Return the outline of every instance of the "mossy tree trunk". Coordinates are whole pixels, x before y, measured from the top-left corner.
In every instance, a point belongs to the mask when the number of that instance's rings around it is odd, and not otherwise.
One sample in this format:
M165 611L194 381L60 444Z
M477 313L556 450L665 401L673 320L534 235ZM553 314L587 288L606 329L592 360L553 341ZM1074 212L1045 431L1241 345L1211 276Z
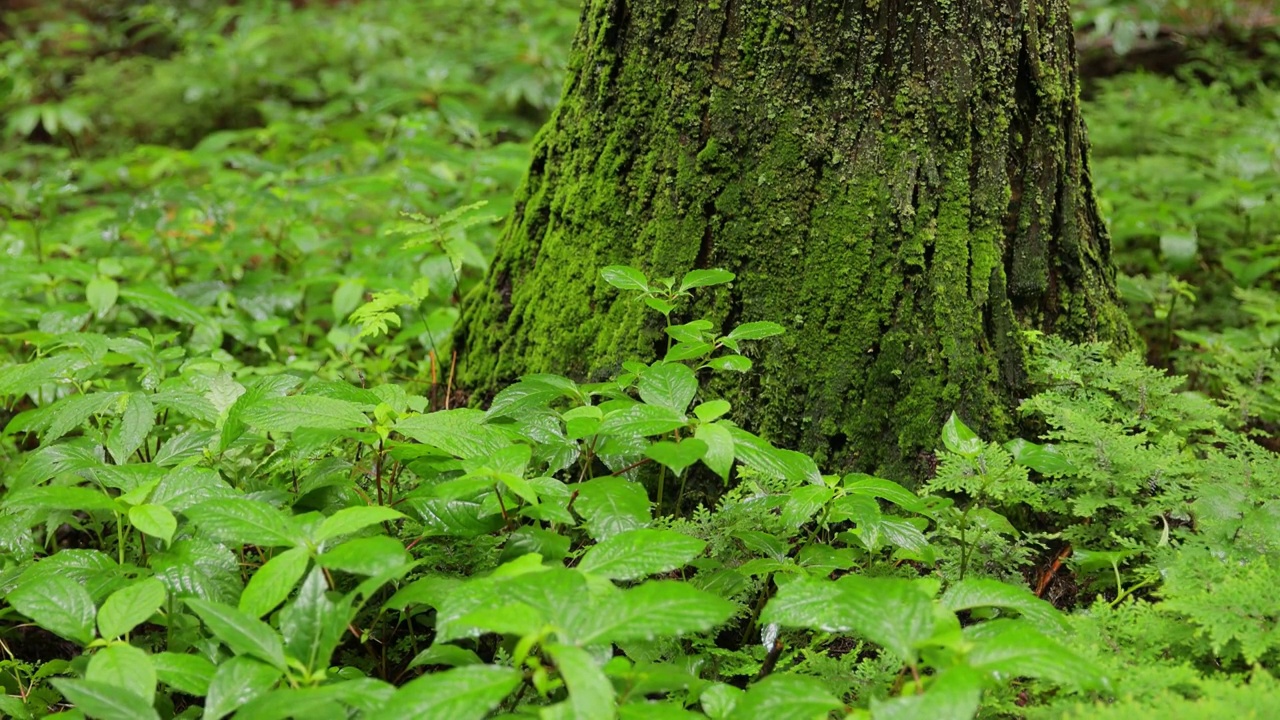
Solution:
M534 144L532 163L486 285L468 299L459 335L461 384L484 395L525 372L553 372L600 380L626 359L651 359L664 340L656 314L602 282L598 270L608 264L633 264L655 278L713 266L735 271L739 279L692 308L688 319L707 317L729 326L748 320L773 320L788 326L788 334L759 346L755 371L744 379L715 380L704 392L733 401L737 421L780 444L815 452L829 469L854 468L900 476L915 474L938 444L939 428L952 410L989 435L1007 431L1027 386L1027 330L1132 344L1132 332L1117 301L1109 243L1091 188L1067 0L586 0L561 104Z

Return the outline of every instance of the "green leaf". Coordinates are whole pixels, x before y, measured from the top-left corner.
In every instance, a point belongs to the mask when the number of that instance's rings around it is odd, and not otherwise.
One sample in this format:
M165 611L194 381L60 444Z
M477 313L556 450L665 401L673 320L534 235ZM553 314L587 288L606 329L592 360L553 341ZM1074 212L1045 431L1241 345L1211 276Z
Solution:
M757 340L779 335L785 333L785 328L777 323L764 321L743 323L729 333L728 338L738 341L747 340Z
M147 535L161 539L167 543L171 542L177 527L177 521L173 514L164 505L148 504L142 504L129 508L128 517L131 524L141 532Z
M411 562L411 558L401 541L389 536L373 536L373 537L353 539L325 551L319 558L319 562L322 567L365 576L375 576Z
M1037 597L1026 588L1011 585L991 579L977 579L969 578L950 586L940 599L940 604L945 608L952 611L966 610L981 607L992 607L1014 610L1027 619L1035 622L1037 626L1054 628L1065 632L1068 627L1065 617L1052 604Z
M457 457L466 459L490 455L510 445L511 441L499 429L485 423L485 412L463 408L413 416L396 423L396 431L420 443L434 447Z
M730 411L731 405L728 401L722 400L712 400L702 403L694 408L694 414L700 420L705 423L709 423L721 417Z
M973 431L959 419L957 414L953 412L944 426L942 433L942 439L946 449L961 456L972 458L977 456L982 451L983 443Z
M606 267L601 270L601 276L609 284L621 290L646 292L650 290L647 278L642 272L632 267L615 265Z
M322 569L315 568L303 583L294 602L280 613L280 630L284 637L289 655L299 660L313 673L326 668L350 620L350 602L348 598L335 602L328 597L328 584Z
M1015 462L1047 476L1069 475L1079 471L1065 456L1059 449L1052 445L1038 445L1019 438L1015 438L1004 444L1004 448L1011 454Z
M154 578L146 578L112 593L103 603L97 615L97 622L100 636L106 640L124 636L157 612L164 602L167 594L163 583Z
M643 486L620 478L597 478L574 486L579 494L572 509L584 519L589 534L599 542L620 533L646 526L651 522L649 497Z
M459 667L484 664L481 658L473 651L450 644L443 644L437 643L416 655L407 667L411 669L424 666L436 666Z
M240 569L235 555L225 547L204 537L195 537L174 542L168 550L151 556L150 566L157 578L164 582L171 595L178 598L194 596L217 601L234 602L242 590Z
M998 678L1033 677L1080 689L1103 689L1105 681L1097 667L1061 644L1039 632L1029 620L994 620L970 626L964 630L965 639L973 644L967 659L975 669Z
M260 618L270 612L286 599L292 590L305 573L310 559L309 549L303 547L296 547L275 555L254 572L239 599L239 610L246 614L255 618Z
M106 444L108 450L117 464L124 464L133 453L143 445L155 424L155 408L145 393L136 392L129 395L122 413L110 432Z
M46 575L19 584L7 597L9 604L43 628L67 639L87 645L94 637L95 604L89 594L78 582L60 575Z
M322 542L333 538L355 533L367 527L385 522L404 518L403 514L389 507L377 506L356 506L341 509L324 520L315 536L316 542Z
M413 718L417 720L481 720L505 698L521 681L521 674L514 669L483 665L474 665L422 676L403 685L374 716L384 718Z
M264 398L242 410L240 420L263 431L288 433L303 427L320 429L343 430L367 427L370 423L369 419L356 403L324 397L300 395Z
M521 381L504 388L494 398L486 414L488 418L505 416L518 418L532 411L544 410L553 401L564 396L564 392L558 388L535 382Z
M281 670L285 669L284 649L280 636L267 624L235 608L219 603L189 597L185 602L201 619L213 634L224 644L238 655L250 655L267 662Z
M783 585L761 613L761 622L801 628L817 628L829 632L854 631L897 655L908 664L915 664L917 645L932 636L935 621L933 600L911 581L892 578L870 578L849 575L833 582L824 580L799 580Z
M676 363L661 363L646 369L640 376L637 386L640 396L645 403L666 408L682 416L698 390L698 382L692 369L685 365Z
M86 301L97 318L101 318L116 304L119 294L119 287L116 281L108 277L98 276L87 282L85 293Z
M979 708L983 686L982 676L970 668L958 666L946 670L934 677L923 694L911 695L883 700L875 698L871 700L872 719L877 720L972 720Z
M600 643L651 640L662 635L678 635L709 630L727 621L736 610L736 606L721 598L678 581L650 581L636 587L607 596L588 610L579 627L576 639L579 645L588 645Z
M707 545L705 541L671 530L637 529L615 535L593 546L583 556L577 568L581 571L615 580L633 580L682 567L701 554Z
M560 705L549 708L548 717L569 720L584 718L605 720L616 717L614 688L601 668L587 651L579 647L555 644L548 644L543 647L551 656L568 690L568 700Z
M133 693L114 686L88 680L80 680L68 678L54 678L49 681L67 700L73 704L87 716L99 720L159 720L159 715L149 702Z
M607 413L600 426L599 433L623 436L648 436L664 434L683 427L688 423L687 418L678 411L665 407L639 403Z
M696 438L685 438L681 442L662 441L649 446L644 452L647 457L667 467L678 475L686 468L704 457L709 447L704 441Z
M773 477L784 479L797 484L804 483L823 485L823 480L814 460L806 454L777 448L760 438L739 428L730 426L729 430L734 440L734 452L737 459L750 467Z
M813 720L826 717L831 711L843 708L843 703L831 693L822 682L814 678L787 673L771 675L749 687L745 695L738 699L729 718L733 720Z
M706 364L707 367L718 370L746 373L753 368L753 362L747 357L740 355L726 355L709 360Z
M214 498L187 509L184 514L199 526L209 537L233 545L254 545L262 547L293 546L300 540L281 512L265 502L246 498Z
M161 652L151 656L152 663L156 671L158 680L179 692L198 697L202 697L209 693L209 686L215 672L215 666L205 658L194 654L182 654L170 652Z
M735 446L732 433L720 424L703 423L696 428L694 438L707 444L707 450L701 459L704 464L723 479L727 481L735 455Z
M694 288L718 285L732 282L736 277L734 273L720 269L708 269L704 270L694 270L685 274L679 286L679 291L683 292Z
M282 676L281 670L247 656L237 656L219 664L210 683L204 705L203 720L219 720L272 688Z
M85 679L124 690L136 695L150 703L154 701L157 675L149 657L144 651L124 643L116 643L98 651L91 657L86 670Z

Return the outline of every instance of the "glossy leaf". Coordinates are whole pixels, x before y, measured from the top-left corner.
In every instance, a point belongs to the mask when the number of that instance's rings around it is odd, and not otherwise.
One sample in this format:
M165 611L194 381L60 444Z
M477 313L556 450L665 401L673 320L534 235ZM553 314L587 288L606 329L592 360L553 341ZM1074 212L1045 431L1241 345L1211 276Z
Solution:
M705 541L671 530L637 529L615 535L591 547L583 556L578 566L581 571L615 580L632 580L682 567L702 553L706 546Z
M167 593L163 583L155 578L146 578L113 593L105 600L97 614L97 624L101 638L108 639L122 637L147 620L159 610L165 600Z

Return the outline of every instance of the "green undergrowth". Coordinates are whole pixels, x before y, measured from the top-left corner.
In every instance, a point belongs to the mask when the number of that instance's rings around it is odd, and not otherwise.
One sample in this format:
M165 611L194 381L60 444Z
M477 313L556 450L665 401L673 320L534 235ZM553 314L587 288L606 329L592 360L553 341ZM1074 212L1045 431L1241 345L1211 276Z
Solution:
M979 438L955 415L938 431L934 477L913 492L891 478L838 474L729 422L730 404L706 391L748 375L785 330L779 323L662 322L733 274L712 270L658 279L624 266L599 269L609 284L664 329L666 356L588 384L551 374L528 376L476 410L454 382L450 337L461 295L484 275L499 225L529 160L526 143L555 100L576 10L565 2L411 3L390 1L293 11L284 2L219 8L140 4L100 26L55 16L6 40L0 304L0 716L122 718L797 718L1266 718L1278 704L1275 587L1280 580L1280 399L1274 373L1279 324L1276 95L1244 66L1212 83L1128 76L1106 82L1088 107L1094 172L1147 358L1027 334L1036 377L1021 412L1034 437Z

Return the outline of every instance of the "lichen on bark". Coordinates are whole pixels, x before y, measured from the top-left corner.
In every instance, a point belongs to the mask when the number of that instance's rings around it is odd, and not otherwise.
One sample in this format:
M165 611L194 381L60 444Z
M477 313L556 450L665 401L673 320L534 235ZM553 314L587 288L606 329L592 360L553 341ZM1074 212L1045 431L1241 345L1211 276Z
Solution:
M587 0L560 105L535 141L531 166L486 282L465 304L459 335L461 383L482 397L525 372L555 372L594 380L611 374L624 359L651 359L663 344L661 325L646 307L619 295L598 276L605 264L633 264L653 276L676 276L695 267L721 267L738 273L735 283L699 300L687 313L724 324L771 319L788 327L788 334L757 347L750 376L708 380L703 393L733 401L736 420L781 444L814 452L832 470L852 468L903 478L917 475L952 409L990 437L1009 432L1017 401L1027 392L1025 329L1132 345L1134 337L1116 297L1109 242L1090 187L1087 138L1079 110L1071 20L1064 0Z

